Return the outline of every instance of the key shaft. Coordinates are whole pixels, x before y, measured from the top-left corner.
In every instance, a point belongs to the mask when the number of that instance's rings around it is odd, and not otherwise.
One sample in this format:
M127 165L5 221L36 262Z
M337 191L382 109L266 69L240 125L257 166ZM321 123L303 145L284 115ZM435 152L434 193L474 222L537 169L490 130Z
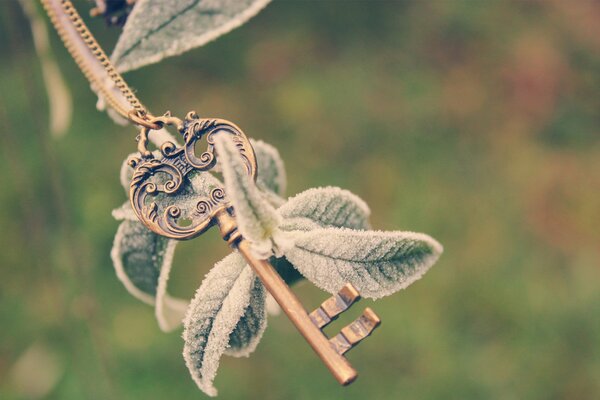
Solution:
M248 263L294 325L310 345L340 384L347 385L353 382L357 376L357 372L343 356L338 353L320 329L314 325L306 311L296 296L270 263L265 260L256 259L251 252L250 243L242 237L237 228L235 219L224 209L215 216L218 225L222 236L232 248L236 248Z

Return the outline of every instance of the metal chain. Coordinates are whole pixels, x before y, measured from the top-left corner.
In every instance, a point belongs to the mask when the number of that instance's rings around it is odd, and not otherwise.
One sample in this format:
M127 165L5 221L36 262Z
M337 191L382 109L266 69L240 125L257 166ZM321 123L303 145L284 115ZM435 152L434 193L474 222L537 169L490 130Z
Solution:
M122 103L115 97L115 93L106 84L105 80L96 73L88 58L83 54L74 41L73 35L69 35L52 4L52 0L40 0L43 6L66 48L94 89L98 90L109 106L122 116L135 124L153 129L157 129L157 124L150 121L154 118L142 104L110 61L108 57L94 37L75 8L70 0L58 0L65 15L69 20L82 42L89 50L106 73L131 107L131 109L124 108Z

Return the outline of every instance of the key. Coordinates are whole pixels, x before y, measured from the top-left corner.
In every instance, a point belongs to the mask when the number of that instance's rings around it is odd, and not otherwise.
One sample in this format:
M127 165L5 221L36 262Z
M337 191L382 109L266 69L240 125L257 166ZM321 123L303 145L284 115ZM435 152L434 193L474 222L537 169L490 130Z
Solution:
M240 233L233 215L234 211L228 202L222 188L213 188L208 197L198 200L193 215L183 215L184 211L174 203L161 209L158 202L153 200L158 195L167 196L178 193L187 182L185 177L194 170L209 171L217 165L217 155L214 150L213 141L214 134L232 134L250 176L255 180L257 167L253 149L243 132L231 122L217 119L201 119L193 112L189 112L184 121L167 114L152 121L160 126L173 124L184 139L182 148L168 141L160 147L160 157L155 156L147 147L150 128L143 128L140 133L138 147L141 157L131 160L130 164L134 169L130 187L130 200L135 213L143 224L156 233L174 239L187 240L198 236L214 225L218 226L222 238L242 255L294 325L306 340L340 384L347 385L356 379L357 373L343 354L369 335L380 324L380 320L370 308L365 309L362 315L330 339L321 330L360 298L359 292L350 284L345 285L337 294L323 302L319 308L308 314L297 297L268 261L255 258L250 250L250 244ZM200 156L196 156L196 143L204 137L209 147ZM180 220L192 218L193 224L179 225Z

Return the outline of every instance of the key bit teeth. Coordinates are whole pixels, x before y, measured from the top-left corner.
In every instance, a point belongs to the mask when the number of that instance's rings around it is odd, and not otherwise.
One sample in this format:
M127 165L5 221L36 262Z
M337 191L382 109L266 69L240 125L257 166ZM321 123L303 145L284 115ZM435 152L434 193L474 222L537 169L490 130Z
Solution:
M360 294L358 290L350 283L346 283L338 293L338 295L348 306L359 300L360 300Z
M357 289L352 284L347 283L336 295L332 296L323 302L320 307L310 313L310 317L314 324L320 329L326 326L336 318L343 312L347 310L351 305L360 299L360 295Z
M345 353L355 346L361 341L371 334L381 323L380 319L371 308L366 308L360 317L359 317L353 322L345 327L334 337L330 339L330 342L334 348L340 355Z

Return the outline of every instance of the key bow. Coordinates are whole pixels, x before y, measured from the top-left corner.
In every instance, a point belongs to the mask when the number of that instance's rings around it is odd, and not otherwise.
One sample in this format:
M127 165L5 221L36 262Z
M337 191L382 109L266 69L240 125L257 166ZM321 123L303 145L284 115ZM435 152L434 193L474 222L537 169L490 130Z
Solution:
M153 130L148 127L142 128L138 140L139 157L132 158L129 163L134 169L130 187L130 201L134 211L143 224L157 234L174 239L185 240L194 238L206 231L213 223L212 219L219 211L230 207L223 188L219 186L212 189L209 195L198 199L194 208L190 215L184 215L184 211L176 204L164 205L170 196L184 190L190 174L208 171L212 169L218 170L217 155L214 148L214 136L220 134L231 135L251 177L256 180L256 160L253 149L248 139L241 129L231 122L221 119L201 119L193 110L182 120L167 113L163 116L154 118L151 122L161 126L174 126L184 141L182 147L170 141L165 142L157 151L153 152L148 149L149 136ZM206 142L206 150L197 156L196 147L203 138ZM191 224L183 225L182 220L192 220Z

